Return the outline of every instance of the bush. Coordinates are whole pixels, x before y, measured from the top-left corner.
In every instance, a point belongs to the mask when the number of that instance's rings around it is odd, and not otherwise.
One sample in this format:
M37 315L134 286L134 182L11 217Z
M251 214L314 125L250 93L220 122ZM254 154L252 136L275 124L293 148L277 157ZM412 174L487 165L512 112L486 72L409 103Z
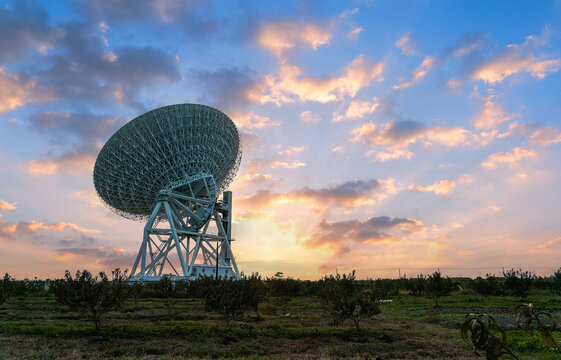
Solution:
M490 296L499 294L500 288L499 282L495 276L490 274L486 274L486 278L485 279L478 277L471 282L471 288L480 295L487 298Z
M187 283L183 280L174 281L168 276L164 276L156 283L155 287L160 296L165 299L165 305L170 312L176 302L176 299L182 295L187 289Z
M449 277L444 278L439 271L435 271L435 272L427 277L425 287L425 292L428 296L434 300L435 306L439 306L438 302L438 298L448 294L454 289L454 285L452 281Z
M28 290L30 286L27 281L17 281L13 278L12 278L7 272L1 280L0 278L0 305L6 302L11 298L23 295Z
M519 270L510 269L502 273L505 279L504 284L505 291L509 294L525 298L528 294L532 286L535 275L528 271L522 272L519 268Z
M406 284L406 290L408 290L410 294L414 296L418 296L424 293L425 289L426 280L424 276L421 274L416 278L409 278Z
M65 273L65 278L56 280L49 289L54 293L56 301L60 304L65 305L71 310L79 312L89 320L94 322L96 330L98 330L101 319L104 314L120 306L127 297L127 283L128 279L127 272L122 272L117 268L112 274L112 279L110 282L105 272L100 272L99 276L93 277L89 271L85 270L76 272L75 278L73 278L68 270Z
M383 299L387 299L397 295L399 291L398 284L396 281L389 279L379 279L374 280L374 286L379 297Z
M379 299L374 282L370 281L364 286L360 286L355 279L355 273L354 271L348 275L344 274L342 277L339 273L335 276L325 277L325 281L327 298L332 308L331 312L332 316L333 324L338 325L342 324L347 319L353 321L358 332L360 330L359 325L360 321L365 318L370 318L380 313L379 303Z
M247 310L253 310L260 317L258 310L259 304L264 298L265 294L265 287L259 275L254 274L248 277L243 275L239 281L232 278L218 279L207 277L200 280L201 286L204 290L205 310L217 312L222 315L229 325L231 320L241 317Z

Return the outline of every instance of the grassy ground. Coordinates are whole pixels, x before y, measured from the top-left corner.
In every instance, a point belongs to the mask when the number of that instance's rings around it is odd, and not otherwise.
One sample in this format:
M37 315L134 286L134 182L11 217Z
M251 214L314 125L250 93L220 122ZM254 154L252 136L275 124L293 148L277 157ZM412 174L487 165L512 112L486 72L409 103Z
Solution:
M95 359L116 358L120 359L235 358L312 359L477 359L470 347L461 340L459 328L466 313L490 313L508 332L509 348L522 359L561 359L561 355L550 349L543 348L537 331L532 337L514 328L514 306L525 302L511 297L495 297L485 299L473 294L455 294L440 299L441 307L435 308L432 300L404 295L382 305L382 313L373 319L361 321L361 331L357 333L350 321L342 326L334 327L329 324L329 313L317 298L284 298L271 305L265 304L260 309L262 320L254 314L228 325L217 314L205 313L202 301L197 299L179 299L173 308L166 308L164 300L149 298L140 300L136 309L130 301L119 311L108 314L103 320L101 330L96 332L92 323L84 322L79 316L56 304L50 294L37 291L0 306L0 359ZM537 305L544 304L544 308L561 320L561 301L552 301L548 295L534 295L525 300ZM561 334L555 333L556 340L561 340Z

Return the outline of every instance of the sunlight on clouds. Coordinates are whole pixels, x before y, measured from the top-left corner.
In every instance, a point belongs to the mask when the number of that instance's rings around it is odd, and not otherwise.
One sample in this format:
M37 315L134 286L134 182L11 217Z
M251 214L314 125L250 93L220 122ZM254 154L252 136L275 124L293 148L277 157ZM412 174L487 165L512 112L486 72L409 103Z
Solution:
M403 54L408 55L413 55L417 53L416 45L412 39L411 38L409 33L406 33L397 40L394 44L397 47L401 50Z
M43 86L39 85L35 79L24 79L17 75L13 74L9 74L5 72L5 67L0 67L0 113L9 111L26 104L30 102L41 102L54 100L54 96L46 90Z
M360 27L355 27L349 32L347 36L351 41L355 41L358 40L358 36L362 31L363 33L364 29Z
M502 123L509 121L513 118L520 115L516 114L506 115L503 110L501 106L492 101L495 96L491 95L483 99L483 106L479 113L472 121L476 129L481 130L487 130L492 129L496 127Z
M336 122L342 121L346 119L357 119L362 118L366 115L372 113L378 108L379 104L376 97L374 97L372 102L368 101L356 100L351 101L344 115L340 115L339 112L335 112L331 121Z
M543 78L550 73L556 72L561 66L561 59L549 59L547 60L535 58L537 57L532 53L549 42L550 32L546 27L541 36L528 36L523 44L511 44L501 51L482 63L472 72L471 76L473 80L482 80L492 85L502 82L505 78L514 74L522 72L526 72L537 78Z
M278 152L279 155L287 156L291 156L295 154L303 152L306 148L307 150L307 146L305 146L297 147L291 146L286 149L286 150Z
M449 180L441 180L441 181L434 183L430 185L424 186L418 184L414 184L409 187L410 190L420 192L432 192L438 195L447 195L451 193L455 189L456 185L455 181Z
M431 56L426 56L420 66L416 69L414 71L409 77L403 80L397 85L392 86L395 89L405 89L409 87L422 80L426 75L428 71L432 69L435 63L435 58Z
M261 129L268 126L279 126L281 123L278 121L273 121L268 117L255 114L253 110L247 113L233 112L230 115L231 118L237 126L241 128L254 129Z
M521 160L526 159L533 159L537 157L537 152L533 149L527 149L520 147L515 147L512 152L500 152L489 155L487 159L481 165L486 168L496 168L500 164L508 164L513 165L518 164Z
M536 144L543 146L547 146L552 144L561 142L561 132L555 127L550 126L538 130L530 136L530 142Z
M273 168L278 168L293 169L302 167L306 166L306 163L299 161L295 160L290 162L280 161L273 161L270 166Z
M2 199L0 199L0 210L4 210L11 211L16 210L16 207L17 203L10 203Z
M308 46L315 50L322 45L328 44L331 38L331 34L326 28L316 24L290 21L279 21L281 22L270 23L261 28L257 37L257 41L259 45L268 50L276 56L281 57L284 51L291 49L297 46Z
M561 242L561 237L558 237L558 238L548 241L545 243L541 244L536 247L527 250L528 253L550 252L555 250L555 247L558 247Z
M373 62L364 55L360 55L347 66L343 70L343 74L339 77L326 76L317 78L302 76L303 72L299 67L285 63L281 64L278 76L272 75L266 76L264 84L259 85L261 92L258 96L254 90L252 97L262 104L270 102L274 103L279 106L283 103L293 102L295 100L290 96L296 96L299 101L312 101L322 103L342 100L346 96L353 98L357 92L366 87L373 81L383 81L382 75L385 64Z
M304 111L305 112L300 113L300 120L305 123L310 124L317 123L321 121L321 119L319 116L312 114L312 112L308 110Z

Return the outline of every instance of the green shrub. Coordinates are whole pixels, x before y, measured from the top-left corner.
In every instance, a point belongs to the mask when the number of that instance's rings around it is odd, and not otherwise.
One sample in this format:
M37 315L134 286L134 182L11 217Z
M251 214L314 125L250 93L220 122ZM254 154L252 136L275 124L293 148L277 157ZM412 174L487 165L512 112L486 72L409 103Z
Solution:
M485 279L478 277L472 281L470 285L472 289L480 295L487 298L493 295L498 295L500 291L500 285L498 280L495 276L490 274L486 274L486 278Z
M506 293L524 298L527 296L532 286L535 275L528 271L522 272L519 268L519 270L510 269L503 273L504 279L504 286Z
M416 278L409 278L406 284L406 290L408 290L410 294L414 296L418 296L424 293L425 289L426 280L423 274L419 274Z
M0 305L6 302L10 299L14 297L20 296L25 294L30 287L29 281L17 281L13 278L12 278L7 272L1 280L0 278Z
M449 294L454 289L454 285L452 281L449 277L442 277L440 271L436 271L427 277L425 287L425 291L426 295L433 299L435 303L435 306L439 306L438 302L438 298L445 295Z
M331 305L331 312L333 324L338 325L342 324L346 320L353 320L357 331L360 330L359 325L360 321L365 318L370 318L380 313L379 302L379 296L376 291L376 287L373 281L368 281L363 287L355 280L355 270L349 274L332 276L324 278L325 283L327 300Z
M112 272L112 279L110 282L105 272L100 272L99 276L93 277L89 271L85 270L76 272L75 278L73 278L68 270L65 273L65 278L56 280L50 288L59 304L65 305L71 310L77 311L84 315L87 319L94 322L96 330L98 330L101 319L104 314L120 306L128 295L127 288L128 277L126 270L124 273L117 269Z

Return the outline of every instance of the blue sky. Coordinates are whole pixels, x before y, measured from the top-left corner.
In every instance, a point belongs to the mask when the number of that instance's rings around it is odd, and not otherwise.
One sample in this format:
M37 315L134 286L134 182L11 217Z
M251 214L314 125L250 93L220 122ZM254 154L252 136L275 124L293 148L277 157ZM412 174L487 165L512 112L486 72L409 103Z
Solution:
M142 225L119 217L97 201L92 181L92 167L101 146L123 124L150 109L176 103L202 103L221 109L237 123L245 143L241 169L231 188L235 200L234 251L243 270L313 278L338 269L357 269L361 276L376 276L372 269L387 268L488 267L558 267L561 248L561 187L560 70L561 5L559 1L466 2L432 1L284 1L280 2L127 0L118 1L0 1L0 269L20 277L31 274L43 277L79 268L98 270L129 267L140 244Z

